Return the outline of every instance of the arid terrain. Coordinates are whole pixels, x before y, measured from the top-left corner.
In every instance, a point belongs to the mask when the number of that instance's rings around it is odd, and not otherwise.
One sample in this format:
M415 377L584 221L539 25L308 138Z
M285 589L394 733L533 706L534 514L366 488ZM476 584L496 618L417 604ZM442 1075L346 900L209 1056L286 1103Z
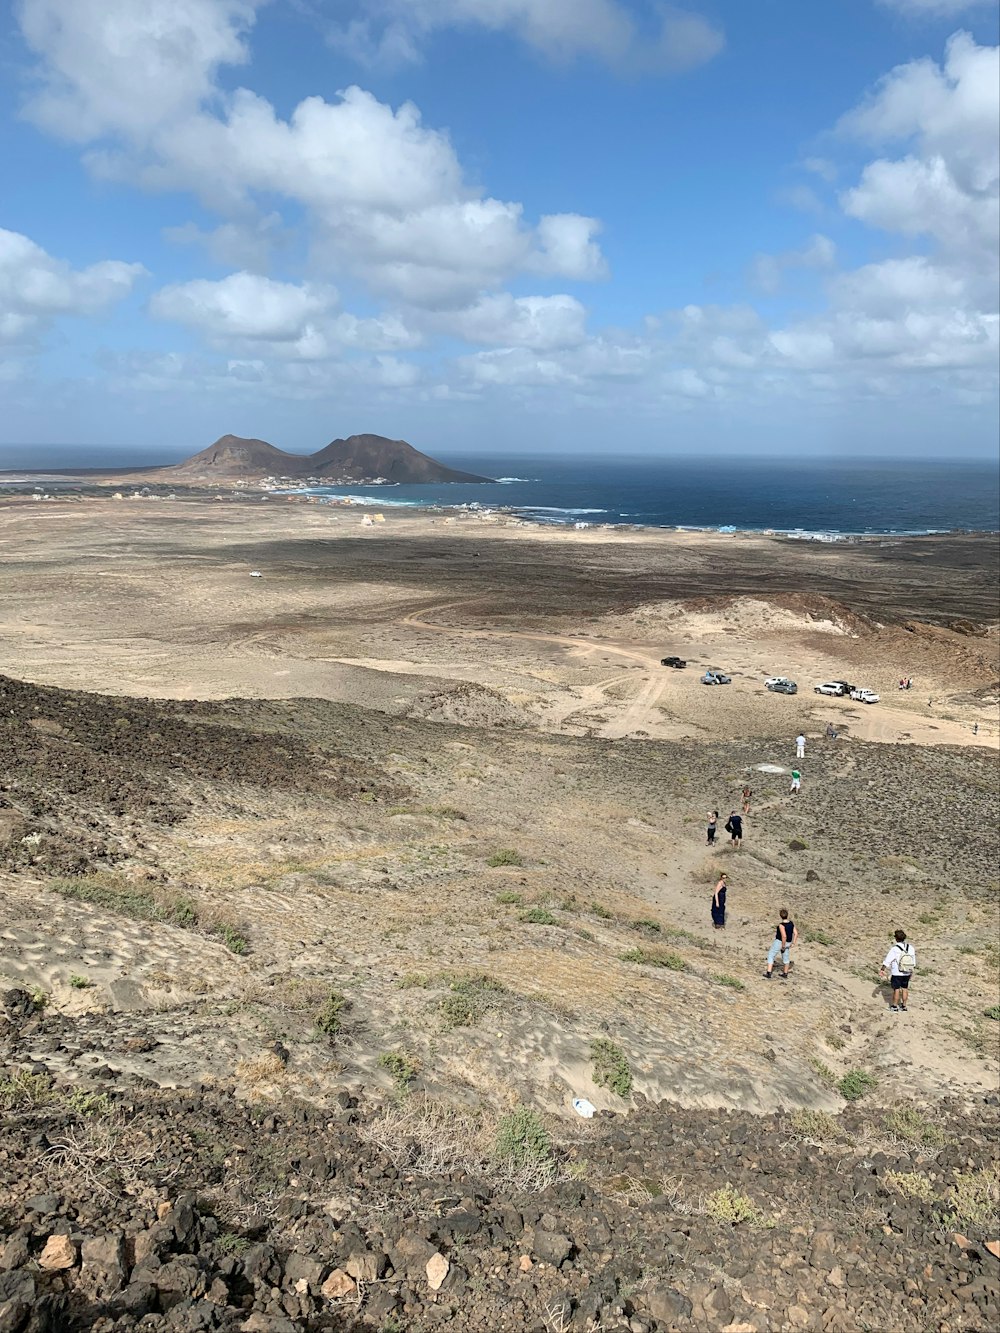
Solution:
M556 531L440 513L370 523L349 508L184 496L175 500L0 500L0 990L0 1333L65 1329L429 1330L627 1330L631 1333L875 1329L979 1333L1000 1316L998 753L997 542L971 534L822 545L762 537L639 531ZM892 1015L877 971L895 926L907 929L919 955L910 1011ZM801 934L788 982L761 977L779 907L788 906ZM814 684L841 678L880 692L875 706L815 695ZM752 787L744 846L734 850L720 826ZM730 877L726 931L712 930L709 899L721 872ZM801 794L788 794L798 732L807 736ZM772 673L798 680L794 698L764 690ZM706 846L706 815L721 810L718 845ZM700 685L706 667L727 671L731 686Z

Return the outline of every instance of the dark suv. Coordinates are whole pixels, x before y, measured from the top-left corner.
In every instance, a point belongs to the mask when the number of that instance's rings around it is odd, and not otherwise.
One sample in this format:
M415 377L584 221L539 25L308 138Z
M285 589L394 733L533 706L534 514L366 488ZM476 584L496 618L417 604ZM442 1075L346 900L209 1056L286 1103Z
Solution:
M779 692L788 695L792 695L797 694L797 684L793 681L786 679L782 679L767 683L766 688L773 692Z
M686 660L676 656L669 656L661 659L661 666L670 667L676 669L681 669L685 668L687 664Z

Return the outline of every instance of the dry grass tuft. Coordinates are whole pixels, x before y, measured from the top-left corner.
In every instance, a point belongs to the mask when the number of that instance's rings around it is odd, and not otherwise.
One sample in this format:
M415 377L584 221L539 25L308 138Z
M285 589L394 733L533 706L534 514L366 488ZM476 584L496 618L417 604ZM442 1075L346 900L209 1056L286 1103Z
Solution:
M250 1087L273 1084L281 1080L285 1073L285 1065L276 1053L264 1052L259 1055L237 1063L235 1071L237 1077L241 1082Z

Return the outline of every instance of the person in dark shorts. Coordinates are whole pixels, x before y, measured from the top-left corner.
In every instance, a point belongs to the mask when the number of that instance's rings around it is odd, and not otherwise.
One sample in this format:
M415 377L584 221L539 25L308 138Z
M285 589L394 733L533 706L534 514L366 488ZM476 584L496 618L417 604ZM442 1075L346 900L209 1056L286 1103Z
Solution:
M897 929L894 933L894 943L885 958L879 974L882 979L888 977L892 990L890 1013L906 1012L908 1007L908 990L910 979L915 969L916 963L915 950L902 929Z
M709 813L707 825L707 845L714 845L716 835L719 812L717 809Z
M713 894L711 908L711 913L714 929L725 929L726 919L727 875L723 873L716 884Z
M742 816L734 809L730 815L725 826L725 830L731 835L731 843L734 849L738 849L740 847L743 835L743 823Z

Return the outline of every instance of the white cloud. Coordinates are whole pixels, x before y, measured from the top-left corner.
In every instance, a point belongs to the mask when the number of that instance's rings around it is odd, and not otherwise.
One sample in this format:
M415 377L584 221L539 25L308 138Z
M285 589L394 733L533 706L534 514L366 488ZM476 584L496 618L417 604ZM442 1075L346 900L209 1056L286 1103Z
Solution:
M207 230L192 222L163 229L164 239L176 245L200 246L218 264L256 271L265 270L270 264L273 253L287 243L288 235L280 214L274 212L243 222L228 222Z
M158 190L191 190L227 219L215 233L175 228L172 239L204 242L217 254L250 257L249 267L261 267L260 235L268 225L255 217L258 200L303 208L319 260L361 278L375 291L417 305L462 307L522 269L579 280L603 274L595 220L572 214L546 216L533 228L519 203L492 199L467 179L447 134L425 125L412 102L394 109L358 87L347 88L333 101L308 96L283 120L268 101L243 88L226 95L215 80L220 66L247 60L245 36L256 6L246 0L22 0L22 26L41 63L42 91L27 103L26 113L48 130L94 146L86 157L94 173Z
M586 311L578 301L567 295L546 297L534 296L517 298L505 293L483 297L473 306L438 317L433 324L436 329L455 335L472 344L530 348L539 351L579 345L586 340Z
M395 66L419 60L424 40L435 30L446 27L479 26L495 32L509 32L551 60L565 62L582 56L595 58L617 69L633 72L675 72L693 68L713 58L725 45L722 31L697 14L667 5L653 6L648 23L638 23L632 8L618 0L365 0L358 15L332 24L327 33L332 44L363 63Z
M150 312L157 318L177 321L217 339L264 339L270 341L295 341L309 333L317 317L328 312L337 302L337 291L307 284L299 286L240 271L219 281L198 280L162 288L150 301Z
M780 289L784 274L791 269L828 269L833 267L836 259L836 247L833 241L825 235L816 234L800 249L771 254L757 254L751 265L751 281L754 287L766 295L774 294Z
M146 272L142 265L109 260L76 271L66 262L51 256L23 234L0 229L0 345L20 346L33 344L59 315L92 316L127 296L138 278Z

